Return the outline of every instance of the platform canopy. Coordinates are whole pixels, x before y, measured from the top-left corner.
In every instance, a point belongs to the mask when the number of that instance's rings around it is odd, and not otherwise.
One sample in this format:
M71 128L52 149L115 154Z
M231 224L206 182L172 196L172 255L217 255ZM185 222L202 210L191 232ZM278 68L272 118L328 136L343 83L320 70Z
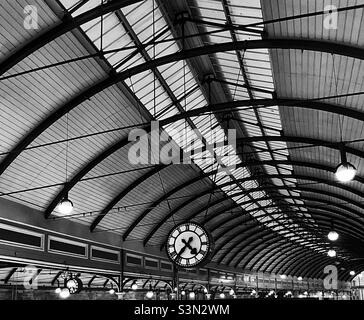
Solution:
M205 225L214 238L215 246L212 262L240 269L322 279L324 265L337 264L341 280L350 280L349 270L364 271L364 225L363 221L364 179L364 90L363 86L364 64L364 1L223 0L109 0L33 0L30 6L26 0L3 2L0 16L0 197L40 210L46 219L77 221L90 227L90 232L113 232L121 235L124 241L141 241L143 245L163 249L168 232L178 223L193 220ZM159 145L149 139L149 159L142 155L143 163L132 164L130 133L139 128L149 133L152 121L159 121L160 133L171 139ZM357 170L355 178L347 183L339 182L334 173L344 156ZM189 164L167 163L168 153L157 152L168 143L191 160ZM57 205L67 195L75 209L68 216L59 212ZM339 239L333 243L326 236L332 229L339 233ZM236 129L236 146L229 137L229 129ZM327 257L328 249L336 249L336 258ZM191 148L202 150L190 154Z

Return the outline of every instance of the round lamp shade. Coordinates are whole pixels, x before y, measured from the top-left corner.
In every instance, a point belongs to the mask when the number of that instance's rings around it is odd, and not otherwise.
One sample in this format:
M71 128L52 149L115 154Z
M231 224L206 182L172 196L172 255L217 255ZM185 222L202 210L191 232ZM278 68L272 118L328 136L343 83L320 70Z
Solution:
M61 214L70 214L73 210L73 205L72 201L67 198L65 198L58 204L57 209Z
M330 231L328 234L328 238L330 241L334 241L338 240L339 236L339 234L335 231Z
M357 169L350 163L348 162L343 162L337 167L336 172L335 174L337 179L341 182L347 182L351 181L355 177Z
M152 298L154 294L153 291L149 291L146 293L146 297L150 299Z
M69 297L70 296L70 292L68 288L63 288L60 293L61 294L59 294L61 298L65 299Z
M331 248L328 252L328 256L331 257L335 257L336 255L336 251L332 249Z

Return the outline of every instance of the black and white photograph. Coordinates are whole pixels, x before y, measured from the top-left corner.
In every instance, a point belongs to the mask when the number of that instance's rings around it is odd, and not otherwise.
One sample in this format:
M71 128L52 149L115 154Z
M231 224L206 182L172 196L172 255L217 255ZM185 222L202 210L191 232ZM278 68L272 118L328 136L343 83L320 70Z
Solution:
M110 318L116 310L120 319L213 319L244 318L242 312L250 308L258 313L290 306L309 312L311 306L355 306L364 299L364 0L0 0L0 307L8 305L16 312L44 304L64 313L68 307L100 310L108 305Z

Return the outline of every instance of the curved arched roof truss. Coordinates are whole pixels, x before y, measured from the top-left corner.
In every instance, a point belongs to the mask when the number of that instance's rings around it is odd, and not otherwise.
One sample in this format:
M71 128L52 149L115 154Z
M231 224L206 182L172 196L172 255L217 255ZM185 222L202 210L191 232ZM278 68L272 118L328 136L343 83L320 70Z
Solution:
M14 13L24 14L22 5L8 1L1 14L5 41L0 62L4 116L1 120L2 146L0 157L1 196L42 210L46 219L73 219L90 227L90 232L117 232L126 240L140 241L145 246L163 246L170 228L179 221L195 220L205 224L212 234L216 243L213 262L249 270L318 278L323 278L323 266L334 262L325 253L330 246L325 235L334 226L340 233L337 262L346 266L339 273L342 280L351 279L345 270L362 269L360 248L363 244L363 215L361 208L364 198L363 146L362 135L364 120L362 79L364 50L360 29L363 12L361 5L346 7L346 1L339 1L338 18L345 30L351 30L350 36L338 28L311 30L312 25L324 25L327 12L318 4L296 1L295 6L300 8L301 15L293 16L292 1L252 1L248 6L234 0L131 1L126 0L100 1L61 0L44 4L36 0L37 28L28 28L13 19ZM155 154L144 164L131 164L129 155L131 143L128 136L133 129L142 129L149 135L153 120L158 120L160 128L184 157L190 157L190 164L171 164L151 161ZM358 170L356 178L346 185L336 181L334 175L342 149ZM57 212L57 204L67 194L76 205L72 216L64 217ZM237 129L236 149L226 142L228 129ZM191 155L184 137L195 141L200 150ZM219 144L211 148L213 130Z

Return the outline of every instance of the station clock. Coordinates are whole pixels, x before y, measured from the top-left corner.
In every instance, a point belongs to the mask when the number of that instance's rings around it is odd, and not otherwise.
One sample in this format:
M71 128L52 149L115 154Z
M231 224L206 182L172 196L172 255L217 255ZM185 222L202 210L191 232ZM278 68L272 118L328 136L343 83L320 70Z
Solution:
M166 247L168 258L176 265L183 268L191 268L203 265L208 262L211 257L211 254L213 250L213 243L212 238L207 230L199 224L194 222L187 222L178 225L173 228L168 235Z

